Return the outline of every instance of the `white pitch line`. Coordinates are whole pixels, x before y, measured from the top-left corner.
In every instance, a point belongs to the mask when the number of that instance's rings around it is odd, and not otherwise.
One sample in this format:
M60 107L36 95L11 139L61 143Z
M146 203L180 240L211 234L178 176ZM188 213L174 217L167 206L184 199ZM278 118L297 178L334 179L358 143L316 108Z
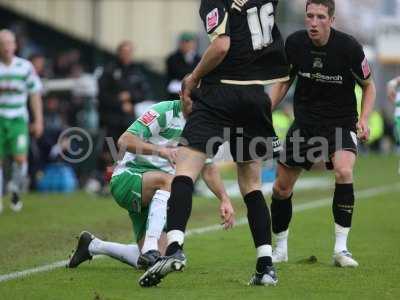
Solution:
M11 280L29 276L33 274L38 273L50 271L61 267L65 267L68 261L69 260L63 260L50 264L39 267L29 269L25 270L2 275L0 275L0 282L10 281ZM389 185L373 188L363 190L356 193L356 198L357 200L369 198L389 192L400 190L400 184L395 184L393 185ZM331 204L332 198L324 198L322 199L297 205L294 206L293 211L296 212L300 212L325 206ZM222 229L222 226L218 224L210 226L188 230L186 236L196 235L217 231ZM242 218L237 220L235 225L239 226L247 224L247 218ZM93 258L101 258L106 256L97 256Z

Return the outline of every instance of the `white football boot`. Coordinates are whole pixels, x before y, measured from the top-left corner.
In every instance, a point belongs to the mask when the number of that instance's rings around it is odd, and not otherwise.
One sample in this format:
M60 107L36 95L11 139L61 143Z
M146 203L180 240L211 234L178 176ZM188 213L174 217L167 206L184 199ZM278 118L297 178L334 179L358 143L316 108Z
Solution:
M357 261L353 259L352 255L349 251L345 250L342 251L334 254L333 259L334 265L339 267L348 268L354 268L359 266L358 262Z
M288 254L287 252L283 252L276 249L274 249L272 255L272 262L275 263L287 262L288 260Z
M23 207L23 203L20 197L17 193L13 193L11 198L10 207L14 212L19 212L21 211Z

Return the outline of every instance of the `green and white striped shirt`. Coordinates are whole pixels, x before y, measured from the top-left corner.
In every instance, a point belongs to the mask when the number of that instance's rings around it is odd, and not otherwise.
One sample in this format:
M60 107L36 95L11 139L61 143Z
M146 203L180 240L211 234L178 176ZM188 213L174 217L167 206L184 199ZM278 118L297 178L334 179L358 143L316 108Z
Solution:
M173 101L165 101L154 105L129 127L127 131L139 137L149 143L160 146L169 146L174 147L178 145L186 121L182 113L180 99ZM155 155L143 155L126 152L122 160L118 162L116 169L114 171L113 176L118 175L130 169L143 173L148 171L155 170L163 171L167 173L174 174L175 170L171 165L168 160Z
M0 117L11 119L23 117L23 118L28 119L27 101L29 95L41 92L42 88L42 84L30 62L24 59L15 56L12 60L11 64L7 65L0 61Z
M396 96L395 109L395 116L396 118L400 118L400 91L398 91Z

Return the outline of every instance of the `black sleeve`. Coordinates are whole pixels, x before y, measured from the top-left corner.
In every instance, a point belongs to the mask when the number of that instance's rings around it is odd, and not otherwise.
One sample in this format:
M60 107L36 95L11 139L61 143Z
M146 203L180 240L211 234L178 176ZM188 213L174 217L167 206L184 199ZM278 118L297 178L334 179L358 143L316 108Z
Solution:
M229 26L228 20L229 18L228 9L226 6L225 1L221 0L202 0L200 8L200 16L203 22L206 31L209 36L210 40L212 41L217 37L221 35L229 35Z
M139 103L146 100L152 100L153 98L151 87L147 78L144 73L140 70L137 69L134 73L133 73L136 78L137 76L137 81L134 85L130 84L127 88L131 96L131 99L132 103Z
M118 122L118 116L122 115L121 105L117 97L118 92L117 91L116 83L113 77L114 68L111 66L107 66L102 75L99 79L99 97L98 95L99 103L99 113L101 126L108 126Z
M298 53L298 49L296 49L296 44L294 40L294 36L289 36L286 41L285 46L285 50L290 69L290 77L291 79L296 77L297 76L298 68L295 57L296 57L296 50Z
M114 68L111 66L107 66L98 81L99 87L99 100L100 110L106 112L110 110L118 109L120 107L120 103L118 102L117 95L118 94L115 81L113 77Z
M166 62L167 72L167 81L168 83L175 79L179 79L179 78L176 71L177 65L176 58L176 54L173 54L168 57Z
M352 39L350 45L350 49L348 50L351 55L351 71L356 80L360 85L364 85L368 82L371 77L371 71L368 60L363 50L363 48L356 40Z

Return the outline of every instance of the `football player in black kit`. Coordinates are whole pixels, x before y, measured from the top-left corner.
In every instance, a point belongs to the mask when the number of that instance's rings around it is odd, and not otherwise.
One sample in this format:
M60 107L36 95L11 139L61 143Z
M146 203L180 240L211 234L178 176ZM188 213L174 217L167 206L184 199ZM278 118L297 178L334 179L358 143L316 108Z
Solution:
M239 187L247 207L249 224L257 254L256 271L250 281L249 285L276 285L277 277L272 262L271 231L270 213L261 190L260 172L262 159L272 158L280 146L272 126L271 115L271 102L264 92L264 86L271 83L289 80L289 70L284 50L283 40L275 23L275 17L278 0L201 0L200 14L211 41L196 69L183 80L183 101L193 101L193 110L188 119L182 135L187 142L187 146L180 147L176 161L176 175L172 183L167 215L167 228L168 246L166 256L159 259L139 280L140 286L150 286L157 285L165 275L173 271L181 270L187 263L182 249L187 222L191 213L192 203L193 183L203 167L205 159L215 154L219 146L226 140L230 141L231 153L237 165Z
M291 81L274 85L271 92L272 107L276 107L286 94L293 81L297 77L294 99L294 108L295 120L287 135L283 151L277 169L277 177L273 187L271 211L273 231L277 239L277 244L273 252L273 262L288 261L287 241L288 237L288 229L292 214L292 205L293 187L303 169L308 170L322 158L323 165L334 171L336 182L332 206L335 225L335 242L333 260L335 265L342 267L358 267L357 262L347 248L347 238L351 225L354 203L353 172L357 151L357 139L367 140L369 136L368 119L375 102L376 92L369 65L361 45L351 36L332 28L334 18L335 4L333 0L308 0L306 4L305 29L294 33L286 39L286 52L291 69ZM362 109L358 119L355 91L356 82L362 87Z

